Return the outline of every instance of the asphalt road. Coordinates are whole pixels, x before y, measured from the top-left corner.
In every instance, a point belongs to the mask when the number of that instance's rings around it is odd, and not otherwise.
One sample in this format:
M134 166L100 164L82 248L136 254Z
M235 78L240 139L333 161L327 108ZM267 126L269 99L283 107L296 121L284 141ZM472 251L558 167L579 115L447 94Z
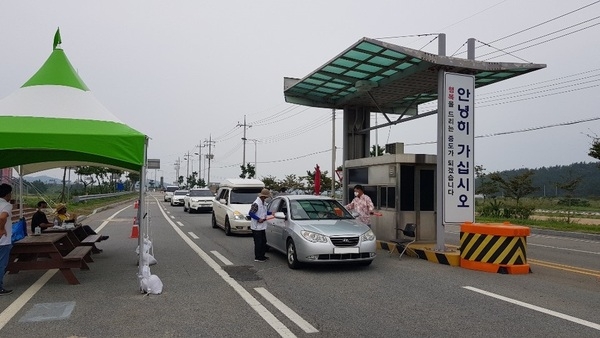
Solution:
M141 295L138 290L136 240L129 238L135 211L131 205L118 206L90 216L86 222L111 238L100 245L105 251L95 256L89 271L75 271L81 285L68 285L60 273L40 271L25 271L3 277L6 287L16 290L12 295L0 297L0 337L246 337L382 337L387 336L442 337L599 337L600 330L600 241L533 235L528 240L528 259L534 273L526 275L506 275L486 273L441 265L405 256L401 260L381 250L371 266L312 266L290 271L282 254L270 252L270 261L263 263L253 262L253 242L250 236L226 236L222 230L210 227L210 214L189 214L162 201L162 194L147 197L149 229L158 263L150 268L165 285L162 295ZM447 244L458 244L458 228L447 227Z

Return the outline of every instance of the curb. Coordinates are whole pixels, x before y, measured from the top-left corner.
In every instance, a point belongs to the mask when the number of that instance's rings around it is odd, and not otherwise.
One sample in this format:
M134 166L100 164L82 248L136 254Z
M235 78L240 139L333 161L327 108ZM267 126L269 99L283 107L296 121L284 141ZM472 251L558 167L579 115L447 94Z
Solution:
M432 248L432 244L410 244L406 250L405 255L422 259L435 263L458 267L460 266L460 253L456 247L447 245L447 251L443 252L436 251ZM377 240L377 249L385 250L389 253L396 249L399 253L403 248L402 246L392 242Z
M82 215L77 218L77 222L80 222L84 220L88 217L93 215L101 211L103 211L114 207L119 205L131 203L131 202L139 199L140 198L136 196L136 197L129 200L126 200L118 202L104 206L94 209L92 213L88 215Z

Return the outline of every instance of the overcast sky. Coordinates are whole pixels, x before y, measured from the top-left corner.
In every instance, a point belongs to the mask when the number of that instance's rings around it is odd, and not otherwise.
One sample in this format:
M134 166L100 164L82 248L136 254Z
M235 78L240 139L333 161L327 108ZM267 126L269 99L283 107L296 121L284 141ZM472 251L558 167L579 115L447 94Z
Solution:
M475 162L490 171L520 168L532 168L595 161L587 155L591 142L587 135L600 135L600 112L597 107L600 79L600 1L585 0L427 1L353 1L349 0L289 1L36 1L4 0L0 5L0 98L4 98L21 86L35 73L51 53L54 33L60 26L64 51L96 98L125 123L151 137L148 158L161 159L161 170L156 173L168 182L175 180L175 162L181 160L180 175L185 175L188 167L183 154L198 152L198 145L211 136L214 140L211 182L238 176L242 159L242 125L245 114L248 124L247 139L257 139L257 177L271 175L281 179L288 174L304 175L318 163L325 170L331 171L331 110L289 105L283 98L283 77L304 77L363 37L377 38L392 37L382 41L437 54L437 41L428 44L434 37L397 37L410 35L442 32L447 34L447 55L453 55L471 37L478 39L477 59L493 61L546 63L548 68L476 90L475 134L485 136L475 140ZM436 118L432 116L372 132L371 142L380 144L405 142L405 152L435 154ZM342 147L341 121L342 112L337 112L336 145ZM246 162L255 162L255 142L246 145ZM508 51L519 58L501 53L483 55L495 51L480 42ZM198 155L193 155L189 170L198 170ZM336 166L342 165L342 152L338 148ZM536 130L492 136L493 134L534 129Z

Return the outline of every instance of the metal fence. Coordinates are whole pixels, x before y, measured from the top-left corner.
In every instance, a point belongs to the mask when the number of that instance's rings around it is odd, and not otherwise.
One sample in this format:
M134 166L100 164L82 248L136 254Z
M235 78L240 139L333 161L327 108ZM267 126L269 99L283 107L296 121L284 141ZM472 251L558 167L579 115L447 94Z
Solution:
M74 196L72 201L76 203L91 200L100 199L104 198L120 196L129 194L133 193L130 191L126 191L124 192L108 193L104 194L84 195L78 196Z

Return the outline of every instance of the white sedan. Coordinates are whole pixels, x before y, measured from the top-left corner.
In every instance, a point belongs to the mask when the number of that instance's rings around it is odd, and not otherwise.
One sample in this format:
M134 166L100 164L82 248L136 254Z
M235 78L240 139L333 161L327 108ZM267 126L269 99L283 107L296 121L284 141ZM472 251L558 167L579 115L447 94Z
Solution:
M185 195L190 191L187 190L176 190L171 198L170 206L184 205L184 199Z
M207 188L203 188L199 189L191 189L188 194L184 195L184 212L189 212L189 213L202 211L211 212L213 209L214 194Z

